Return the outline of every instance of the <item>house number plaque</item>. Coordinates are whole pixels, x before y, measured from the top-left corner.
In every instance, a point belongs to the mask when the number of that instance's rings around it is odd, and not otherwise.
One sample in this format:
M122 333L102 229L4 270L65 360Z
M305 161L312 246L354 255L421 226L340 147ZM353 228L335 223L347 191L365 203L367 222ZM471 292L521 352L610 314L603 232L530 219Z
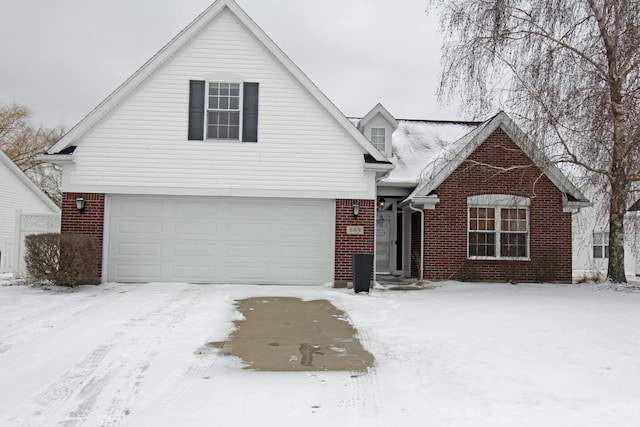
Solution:
M347 225L346 230L347 235L363 235L364 233L364 227L362 226L348 226Z

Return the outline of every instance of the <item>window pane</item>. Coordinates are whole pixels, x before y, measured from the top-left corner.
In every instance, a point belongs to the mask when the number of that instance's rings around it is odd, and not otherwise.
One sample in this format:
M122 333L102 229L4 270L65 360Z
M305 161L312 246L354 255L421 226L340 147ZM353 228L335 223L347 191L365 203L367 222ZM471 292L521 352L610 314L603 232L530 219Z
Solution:
M228 115L228 122L230 125L239 126L239 122L240 114L237 112L229 112Z
M207 138L218 138L218 127L214 125L209 125L207 128Z
M218 97L214 97L210 96L209 99L209 109L217 109L218 107Z
M602 246L594 246L593 249L593 254L594 258L602 258Z
M239 98L235 97L236 98L230 98L229 101L229 108L232 109L239 109Z
M239 127L237 126L231 126L229 129L229 139L238 139L239 137Z
M469 256L482 256L491 257L495 256L495 233L473 233L469 233Z
M526 251L527 235L523 233L501 233L501 240L500 244L501 248L501 257L527 257Z
M222 96L219 100L219 108L222 109L228 109L229 107L229 98L223 97Z

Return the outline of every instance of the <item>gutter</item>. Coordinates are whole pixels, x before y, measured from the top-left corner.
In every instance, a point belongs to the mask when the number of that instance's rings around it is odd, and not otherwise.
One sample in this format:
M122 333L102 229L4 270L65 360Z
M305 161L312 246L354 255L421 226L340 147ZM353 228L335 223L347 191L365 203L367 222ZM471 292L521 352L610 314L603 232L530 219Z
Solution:
M414 207L410 201L408 205L410 210L420 213L421 217L421 232L420 255L419 278L420 281L423 281L424 276L423 272L424 266L424 210Z

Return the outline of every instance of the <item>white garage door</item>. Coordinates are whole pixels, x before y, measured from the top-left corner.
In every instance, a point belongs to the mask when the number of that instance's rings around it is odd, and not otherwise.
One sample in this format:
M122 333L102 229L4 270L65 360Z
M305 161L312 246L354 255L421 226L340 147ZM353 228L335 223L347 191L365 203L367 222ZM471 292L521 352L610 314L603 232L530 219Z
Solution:
M238 199L129 196L110 196L108 200L109 209L107 279L111 281L130 282L161 281L203 283L294 284L307 285L323 284L332 281L333 232L334 226L334 202L325 200L309 201L274 199Z

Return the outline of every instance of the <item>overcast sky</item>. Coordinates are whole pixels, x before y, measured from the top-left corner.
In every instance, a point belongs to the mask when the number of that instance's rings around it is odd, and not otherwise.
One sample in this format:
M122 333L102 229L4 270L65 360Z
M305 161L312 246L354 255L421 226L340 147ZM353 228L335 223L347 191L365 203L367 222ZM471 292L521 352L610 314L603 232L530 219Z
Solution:
M62 122L68 129L88 113L190 22L211 4L213 0L0 0L0 103L22 103L33 110L34 122L52 126ZM435 95L440 69L440 38L437 33L437 15L425 13L427 0L236 0L249 15L328 97L346 116L362 116L379 101L397 118L460 119L456 107L439 105Z

